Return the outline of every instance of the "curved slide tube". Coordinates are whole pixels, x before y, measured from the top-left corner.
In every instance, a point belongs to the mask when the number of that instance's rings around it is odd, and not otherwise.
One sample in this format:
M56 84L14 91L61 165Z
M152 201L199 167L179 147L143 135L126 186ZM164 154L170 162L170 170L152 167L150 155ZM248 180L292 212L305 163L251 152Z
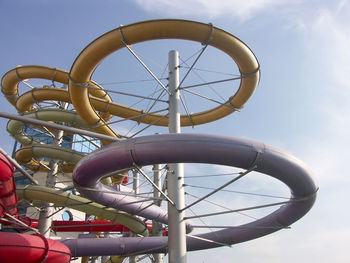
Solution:
M193 114L181 116L181 126L190 126L207 123L223 117L241 108L254 92L259 81L259 65L257 59L249 48L237 38L225 31L211 25L192 21L169 19L155 20L141 22L119 27L101 36L87 46L79 55L76 59L70 71L69 90L72 102L79 115L90 125L95 125L101 123L101 118L89 100L87 88L92 75L94 71L104 58L125 46L124 39L128 45L139 43L145 41L161 39L180 39L206 43L228 54L236 63L242 76L241 84L237 92L230 97L225 104L209 110ZM112 115L116 115L125 118L130 118L145 113L143 111L111 103L109 106L109 111ZM155 125L164 126L168 126L168 117L163 115L156 114L152 114L134 120ZM109 126L100 126L99 131L107 135L113 136L114 132Z
M47 171L46 167L41 165L35 158L49 158L64 161L65 163L61 165L61 169L66 173L71 173L75 165L84 155L84 154L78 152L70 149L52 145L41 144L34 144L19 149L15 154L15 158L17 161L33 171ZM47 162L43 162L46 166L50 164Z
M68 91L64 89L56 88L54 89L50 88L45 87L41 88L35 89L24 93L17 99L16 103L16 107L20 112L24 112L33 110L34 104L40 102L51 100L59 101L64 102L70 102L70 97ZM102 118L98 123L89 125L93 126L97 126L92 130L99 133L102 133L99 123L102 126L107 126L106 122L112 115L109 113L110 109L114 109L117 104L101 98L90 96L89 98L93 106L100 112ZM118 133L113 133L113 137L119 137ZM115 106L109 106L113 104Z
M82 211L112 221L117 221L140 235L146 236L148 232L147 226L135 216L137 215L167 223L167 212L152 204L145 204L135 197L124 195L129 189L124 186L109 187L100 182L102 178L131 169L134 165L143 166L164 163L206 163L232 166L255 171L274 177L287 185L291 193L290 200L273 212L253 222L195 236L187 235L187 251L198 250L239 243L261 237L288 226L306 214L315 201L317 188L308 169L298 159L275 148L256 142L234 138L208 135L188 134L173 134L148 136L121 141L102 148L81 159L73 170L74 184L82 194L97 202L50 188L35 186L17 187L18 198L48 202ZM113 115L149 124L164 126L168 125L167 115L154 114L138 116L146 112L113 102L106 92L90 79L92 74L101 61L110 54L128 45L156 39L183 39L207 44L219 49L231 57L236 63L241 74L240 86L237 92L227 99L225 104L205 111L181 117L181 126L191 126L210 122L223 117L242 107L255 91L260 77L260 71L257 59L248 47L233 35L211 25L185 20L163 19L142 22L120 27L101 36L87 46L76 59L69 73L58 69L41 66L20 66L6 73L2 79L2 91L7 99L20 112L33 111L36 103L47 100L71 102L83 120L97 132L112 136L119 137L106 123ZM93 238L71 239L63 241L70 249L74 256L128 255L167 252L168 238L164 237L130 237L97 239ZM24 162L30 163L34 157L52 157L66 162L80 159L71 152L32 143L33 149L25 148L19 154ZM52 87L35 88L19 96L18 88L20 81L29 78L40 78L53 81ZM15 245L25 244L22 252L36 252L33 241L15 239ZM21 130L20 123L11 128L22 140L27 140ZM45 252L39 256L46 256L49 247L46 239L42 239L45 244L38 247ZM68 85L68 91L54 87L55 81ZM187 231L191 230L191 225L187 219ZM65 252L58 252L59 256L64 256ZM102 145L108 144L102 140ZM71 166L66 170L71 172ZM124 211L119 213L116 209Z
M235 227L187 237L187 250L198 250L219 247L220 243L230 245L254 239L274 232L288 226L306 214L312 206L316 197L317 187L310 172L300 160L276 148L257 142L229 137L195 134L169 134L140 137L112 144L101 149L82 159L77 165L73 173L75 185L81 191L97 202L130 212L130 208L108 193L86 190L86 187L93 187L97 190L102 190L104 186L97 182L105 175L114 171L132 168L134 163L141 166L164 163L204 163L224 165L248 169L256 166L255 171L274 177L288 186L291 192L290 202L282 206L270 214L253 222ZM115 255L126 255L144 253L167 252L167 237L151 237L149 238L90 239L79 239L65 240L64 242L71 250L74 256ZM157 218L159 212L155 212L152 217Z
M42 186L26 185L28 186L17 186L17 195L19 199L33 200L37 200L45 202L55 203L58 206L62 206L71 208L89 214L94 215L99 217L113 222L117 222L133 230L134 233L145 236L148 235L148 230L146 224L139 219L124 212L118 211L113 208L104 206L100 204L92 202L91 200L62 191Z
M1 262L8 263L36 263L40 262L51 263L66 263L70 262L71 256L71 252L68 247L61 243L61 242L46 238L40 235L32 235L0 232L0 254Z
M13 164L9 162L7 158L2 154L0 152L0 217L4 215L5 211L6 212L14 216L17 212L16 204L17 204L16 186L13 175L14 173L14 168Z
M75 111L71 111L60 109L46 109L44 110L37 110L33 112L29 112L22 114L22 116L41 120L46 121L60 122L69 123L73 127L78 127L83 129L87 129L87 125L85 123ZM7 125L7 130L12 137L23 145L29 145L34 142L39 143L33 139L32 136L27 134L24 129L25 125L23 122L15 120L10 120Z
M1 84L3 93L7 99L13 106L17 107L17 101L21 95L19 95L18 88L19 83L23 80L33 78L37 78L49 80L62 83L67 85L69 80L69 76L68 72L60 69L45 66L31 65L25 66L19 66L7 72L2 78ZM88 92L93 96L103 99L110 102L112 100L107 93L96 82L92 81L88 83L91 87ZM56 98L57 102L61 99Z
M63 172L70 172L73 170L74 166L85 154L73 150L58 146L44 144L38 141L35 141L31 135L26 134L24 127L24 123L16 120L10 120L7 125L7 129L11 136L23 145L26 145L15 153L15 159L21 164L34 171L40 170L43 171L47 171L46 167L41 165L35 158L39 158L44 157L63 161L67 164L63 166ZM62 122L69 123L73 126L78 126L86 129L87 127L83 120L78 116L76 112L59 109L46 109L44 110L36 110L38 111L24 113L23 116L48 121ZM49 166L48 162L43 161L44 165Z
M50 86L45 86L42 88L35 88L19 96L18 86L21 81L25 79L36 78L45 79L62 83L63 84L68 84L69 78L68 72L60 69L45 66L31 65L19 66L7 72L3 77L1 82L2 86L2 92L10 103L20 112L35 110L34 103L48 100L52 100L66 102L70 102L70 97L67 90L58 88L50 88ZM100 112L101 118L100 123L106 125L105 121L112 117L110 114L106 113L106 109L108 108L108 104L112 101L108 94L98 84L93 81L90 81L88 90L91 99L95 99L99 105L103 104L102 111ZM118 136L115 133L114 136Z
M22 94L16 101L16 109L21 112L32 111L35 103L39 103L44 101L51 100L70 103L70 97L68 91L64 89L58 88L53 88L44 87L40 88L33 89ZM93 96L90 96L91 103L97 110L103 114L104 119L108 119L110 116L108 113L108 106L110 102L107 100ZM104 116L109 116L107 117Z

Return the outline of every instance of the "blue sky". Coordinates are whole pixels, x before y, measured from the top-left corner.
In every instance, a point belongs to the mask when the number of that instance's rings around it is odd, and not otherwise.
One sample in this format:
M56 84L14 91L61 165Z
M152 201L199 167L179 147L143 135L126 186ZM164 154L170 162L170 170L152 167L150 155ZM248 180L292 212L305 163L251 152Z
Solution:
M349 262L350 258L346 249L350 240L349 213L345 202L349 200L348 190L349 180L346 167L349 155L347 148L350 144L350 127L348 119L350 112L350 91L348 79L350 52L350 4L347 0L333 1L319 1L237 0L217 1L206 0L170 1L166 0L102 1L77 0L73 1L22 0L8 1L2 0L0 4L0 75L19 65L45 65L68 70L81 50L97 37L119 26L150 19L167 18L191 19L206 23L210 22L240 38L253 50L261 65L261 79L259 87L242 111L213 123L195 127L194 132L220 134L254 139L283 149L302 159L313 171L320 187L318 199L313 209L289 230L284 230L263 238L228 248L189 253L188 262L232 261L252 263L259 262ZM10 152L13 143L5 129L6 120L1 119L1 147ZM0 111L15 113L14 108L0 95Z

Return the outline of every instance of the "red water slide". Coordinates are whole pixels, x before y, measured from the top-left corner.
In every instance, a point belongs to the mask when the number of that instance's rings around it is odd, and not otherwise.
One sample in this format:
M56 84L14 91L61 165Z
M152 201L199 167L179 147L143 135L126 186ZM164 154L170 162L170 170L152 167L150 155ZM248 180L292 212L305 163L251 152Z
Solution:
M32 235L12 233L0 232L0 263L35 263L39 262L52 263L66 263L70 262L71 256L71 252L69 248L63 244L55 240L47 239L43 236L38 234ZM17 215L17 208L16 206L17 202L16 187L13 174L14 174L14 167L4 155L0 154L0 218L4 216L6 212L11 215Z
M120 224L115 222L105 221L60 221L56 220L52 222L52 231L57 232L130 232L130 229ZM32 228L38 228L38 220L25 217L21 217L17 216L18 219L27 225ZM22 231L29 230L24 227L15 223L16 222L10 222L4 219L0 219L0 223L9 227L18 229L18 230ZM151 225L147 227L151 230Z
M120 224L115 222L105 221L60 221L56 220L52 222L52 231L57 232L130 232L130 229ZM24 223L32 228L38 228L38 220L27 217L18 217L17 218ZM23 231L27 230L26 228L13 222L8 221L0 218L0 223L9 227L19 229L17 230ZM152 232L152 224L146 223L150 233ZM163 235L165 236L167 235L167 231L163 228Z
M69 248L63 244L55 240L47 239L41 235L32 235L12 233L2 232L0 235L0 262L5 263L35 263L39 262L52 263L66 263L70 262L71 256L71 252Z
M17 214L17 210L16 206L17 202L16 187L13 175L14 171L14 167L12 163L10 163L6 157L1 154L0 155L0 217L4 215L5 211L6 212L12 215L13 215Z

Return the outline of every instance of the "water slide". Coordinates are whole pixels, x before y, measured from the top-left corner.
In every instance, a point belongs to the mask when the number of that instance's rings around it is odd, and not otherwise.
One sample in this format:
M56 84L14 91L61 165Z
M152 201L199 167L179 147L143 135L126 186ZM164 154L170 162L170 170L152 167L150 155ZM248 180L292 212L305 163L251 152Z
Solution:
M260 67L256 58L252 51L240 40L227 32L210 24L206 24L192 21L168 19L162 20L154 20L141 22L119 27L103 35L92 42L80 53L74 62L70 71L69 85L68 87L72 103L78 113L87 124L92 125L102 124L101 118L93 104L89 98L87 90L92 74L100 63L110 54L123 48L127 45L131 45L147 41L161 39L179 39L192 41L207 44L222 51L234 60L237 65L242 76L239 88L235 94L232 94L224 104L202 112L188 114L180 116L181 122L181 126L192 126L207 123L224 117L242 108L245 103L253 94L258 84L260 75ZM124 107L118 104L111 103L107 106L110 114L126 118L140 116L144 111L128 107ZM140 122L160 126L168 126L169 120L168 115L150 114L133 120ZM115 133L109 126L101 125L97 131L114 137Z
M103 190L111 192L111 188L98 183L99 179L112 170L122 170L133 167L134 162L141 166L157 163L208 163L239 167L248 170L256 166L255 171L274 177L288 186L291 194L289 202L270 214L256 221L239 226L187 237L187 251L213 248L222 245L231 245L257 238L287 227L307 213L312 206L316 197L317 187L311 173L302 162L293 156L280 150L262 143L230 137L196 134L170 134L140 137L127 140L107 146L82 159L77 165L73 173L75 185L84 195L97 202L134 214L139 208L123 204L133 200L120 198L119 200L111 193L107 193ZM148 237L143 238L95 239L77 239L63 241L70 248L75 256L91 256L95 254L112 255L121 254L125 255L136 254L146 251L150 252L167 252L167 237ZM166 216L160 218L159 213L155 212L148 216L162 220L167 220ZM103 191L86 191L86 187L92 186ZM102 161L104 169L99 169L97 173L92 173L100 166ZM209 239L216 242L208 242Z
M0 187L1 216L6 216L5 212L11 215L17 215L17 198L21 199L34 200L50 202L63 206L78 210L110 220L111 221L54 221L52 229L57 232L82 232L89 231L94 232L98 231L109 232L129 232L131 228L135 234L141 235L148 235L148 230L151 230L151 226L148 226L139 219L126 213L92 202L90 200L62 191L41 186L28 185L26 186L16 186L14 182L14 167L4 155L0 154L0 175L1 189ZM69 262L71 257L71 251L64 245L61 242L48 239L40 235L29 235L0 232L0 257L3 262L40 262L44 260L47 262ZM16 222L0 219L1 224L24 230L23 226ZM32 228L37 228L39 221L28 218L18 218ZM116 221L121 223L112 223ZM20 253L13 253L16 251Z
M68 171L73 171L73 181L76 188L86 199L57 190L31 185L17 188L17 197L52 202L58 205L80 207L83 212L94 214L126 226L144 237L96 238L67 239L61 242L70 248L73 257L89 256L118 255L124 256L148 253L164 253L168 251L168 237L147 237L147 227L137 216L168 224L168 212L153 204L142 202L136 197L122 194L132 190L122 185L109 186L101 183L101 179L112 174L121 173L139 166L172 163L201 163L222 165L244 169L248 172L253 170L267 176L273 177L286 185L290 190L290 199L276 210L265 216L252 222L211 232L194 235L189 234L192 229L190 218L186 218L187 236L187 251L206 249L235 244L261 237L287 227L305 215L312 206L316 198L317 186L311 173L300 160L281 150L258 142L231 137L197 134L175 134L143 136L112 143L102 140L102 148L84 157L71 151L34 142L24 131L21 122L11 121L8 126L8 130L12 136L28 147L23 147L17 158L34 169L38 166L32 161L38 158L47 156L65 161L74 161ZM107 124L112 115L152 125L165 126L169 124L169 116L153 113L146 114L143 110L130 107L114 102L100 86L91 80L92 74L101 62L110 54L126 46L151 40L164 39L182 39L207 44L222 51L231 57L236 63L242 76L239 88L224 104L202 112L188 114L180 116L181 126L192 126L207 123L224 117L242 108L254 92L259 81L260 67L252 51L242 42L231 34L209 24L183 20L164 19L148 21L122 26L103 35L88 45L77 57L69 73L59 69L40 66L20 66L6 73L2 80L2 91L10 103L19 111L31 117L54 121L76 122L78 127L93 127L95 132L121 139L118 133ZM68 84L68 90L50 87L36 88L23 94L18 93L18 83L27 78L40 78ZM79 116L60 110L42 113L36 108L35 104L46 100L53 100L72 103ZM23 253L30 253L33 249L29 245ZM15 239L14 244L19 245L22 241ZM47 247L42 244L40 250ZM80 202L81 206L75 206Z
M40 235L32 235L12 233L0 232L0 254L1 262L7 263L35 263L39 262L52 263L66 263L70 262L71 258L71 253L70 249L63 245L61 242L46 238Z
M13 164L8 161L7 158L0 153L0 217L4 215L5 211L6 212L12 215L13 215L17 214L17 210L16 206L17 202L16 187L13 175L14 171L14 167Z
M60 190L50 188L43 186L27 185L25 186L18 186L16 191L19 199L32 200L38 200L38 201L54 203L58 206L68 207L70 208L103 218L112 222L117 222L133 230L137 234L144 235L148 235L148 230L146 224L136 217L121 211L117 211L116 209L109 207L93 202L86 198L79 196Z
M39 234L33 235L0 232L0 256L1 262L9 262L13 263L26 262L30 263L43 262L69 262L71 258L71 253L70 249L60 242L48 239ZM16 206L17 202L16 187L13 176L14 172L14 167L11 162L8 161L6 157L0 154L0 200L1 204L0 211L0 218L7 215L17 215L17 210Z
M52 231L57 232L116 232L121 233L132 232L129 228L119 223L108 221L99 221L95 220L81 221L73 220L75 221L54 220L52 223ZM24 232L30 230L30 229L18 224L18 223L3 219L0 218L0 222L1 224L10 228L14 228L20 231ZM31 228L38 228L38 219L32 219L28 217L19 217L17 218ZM152 224L147 224L148 231L151 232L152 230ZM144 231L136 234L145 234L148 232ZM163 235L167 235L167 232L164 228Z

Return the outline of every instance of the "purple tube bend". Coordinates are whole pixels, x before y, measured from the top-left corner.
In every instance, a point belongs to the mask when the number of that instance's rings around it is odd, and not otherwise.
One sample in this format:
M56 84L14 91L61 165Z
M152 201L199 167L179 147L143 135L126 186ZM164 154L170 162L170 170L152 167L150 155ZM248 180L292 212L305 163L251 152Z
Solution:
M134 201L136 197L116 195L105 191L114 192L119 190L100 184L100 179L119 170L131 169L135 163L140 166L156 164L177 163L201 163L225 165L246 169L256 165L255 171L274 177L288 186L291 192L290 202L282 206L270 214L258 220L239 226L187 237L187 251L212 248L220 246L220 243L230 245L254 239L274 232L290 225L305 215L312 207L316 198L317 186L310 172L300 160L276 148L257 142L231 137L197 134L167 134L140 137L114 143L98 150L81 159L74 170L73 175L75 186L83 195L96 202L133 214L167 223L167 212L154 205L148 207L144 204L126 204ZM127 255L160 252L167 252L167 237L122 237L98 239L94 238L70 239L62 241L71 249L73 256L119 255ZM93 188L100 191L87 190ZM209 242L205 240L212 240L215 242ZM191 225L187 224L190 231Z

